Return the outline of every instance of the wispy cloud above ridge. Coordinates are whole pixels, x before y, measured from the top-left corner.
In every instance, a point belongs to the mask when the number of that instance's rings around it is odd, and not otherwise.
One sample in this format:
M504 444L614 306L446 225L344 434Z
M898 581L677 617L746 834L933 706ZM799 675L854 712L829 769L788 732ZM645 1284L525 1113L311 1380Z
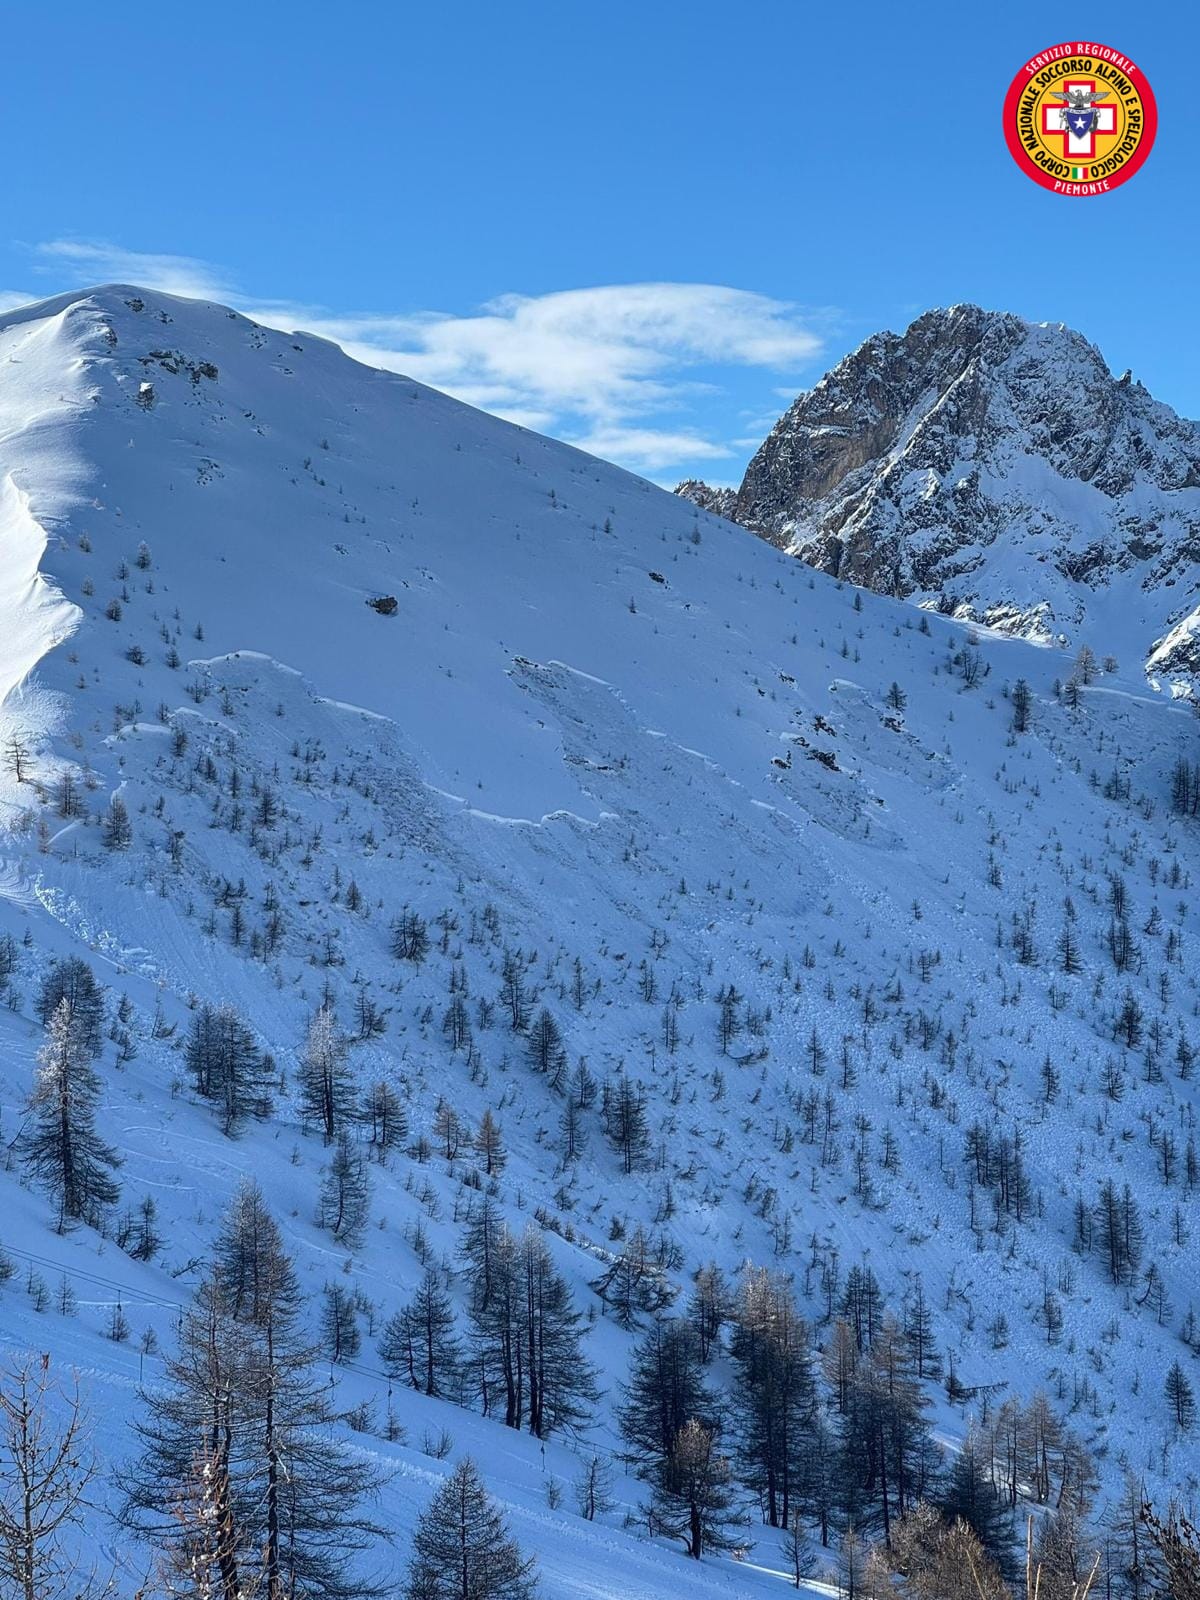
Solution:
M90 282L125 282L187 297L210 299L237 295L236 285L229 276L208 262L180 255L131 251L104 241L58 239L34 245L33 253L40 273L57 272L69 268Z
M713 428L698 426L697 410L711 414L723 391L722 377L757 369L777 377L797 373L822 352L821 319L794 304L725 285L667 282L601 285L533 295L505 294L466 314L433 310L401 313L349 312L287 300L263 300L247 293L222 269L195 257L139 252L96 240L53 240L33 247L39 274L133 283L175 294L221 301L268 325L327 337L367 364L397 370L518 423L551 433L638 470L657 472L682 464L727 459L741 449L741 440L713 437ZM727 433L743 434L730 408Z

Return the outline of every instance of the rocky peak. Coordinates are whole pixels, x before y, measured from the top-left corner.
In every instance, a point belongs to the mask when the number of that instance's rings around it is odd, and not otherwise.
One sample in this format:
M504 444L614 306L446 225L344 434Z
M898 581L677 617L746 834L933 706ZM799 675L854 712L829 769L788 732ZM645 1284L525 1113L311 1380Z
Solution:
M679 483L674 490L675 494L694 503L698 508L728 519L734 520L738 493L736 488L711 486L703 480L691 478Z
M1200 429L1157 402L1128 372L1115 379L1096 346L1063 324L1033 324L1011 314L962 305L924 313L902 334L884 332L871 337L791 405L754 456L731 510L710 506L824 570L875 590L909 596L1013 631L1046 638L1083 636L1100 624L1118 631L1154 673L1186 681L1194 670L1195 615L1200 592ZM1176 658L1170 639L1182 628L1192 647Z

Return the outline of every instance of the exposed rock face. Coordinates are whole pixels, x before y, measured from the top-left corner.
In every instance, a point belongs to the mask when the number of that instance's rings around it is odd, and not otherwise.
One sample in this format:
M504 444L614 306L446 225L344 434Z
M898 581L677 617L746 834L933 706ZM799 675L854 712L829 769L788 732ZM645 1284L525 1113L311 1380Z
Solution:
M1032 325L1013 315L962 306L925 313L902 335L876 334L791 405L751 462L729 516L816 566L874 590L908 596L1029 636L1088 636L1114 652L1131 652L1157 676L1187 682L1200 665L1200 428L1154 400L1129 374L1114 379L1096 347L1064 325Z
M678 495L693 502L701 509L734 521L738 490L731 488L714 487L699 479L687 479L677 485L674 492Z

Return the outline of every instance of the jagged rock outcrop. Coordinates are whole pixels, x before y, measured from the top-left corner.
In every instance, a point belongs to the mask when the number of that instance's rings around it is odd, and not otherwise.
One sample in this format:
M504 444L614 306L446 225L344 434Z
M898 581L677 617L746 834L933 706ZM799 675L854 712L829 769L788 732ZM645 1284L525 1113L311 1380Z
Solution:
M877 591L911 597L1030 637L1091 637L1115 652L1133 652L1155 676L1184 683L1200 670L1200 428L1157 401L1128 373L1114 379L1098 349L1073 330L965 305L926 313L903 334L881 333L868 340L788 409L751 461L733 507L720 512L828 572Z
M682 498L689 500L701 509L734 521L738 491L729 487L716 487L698 479L686 479L677 485L674 492Z

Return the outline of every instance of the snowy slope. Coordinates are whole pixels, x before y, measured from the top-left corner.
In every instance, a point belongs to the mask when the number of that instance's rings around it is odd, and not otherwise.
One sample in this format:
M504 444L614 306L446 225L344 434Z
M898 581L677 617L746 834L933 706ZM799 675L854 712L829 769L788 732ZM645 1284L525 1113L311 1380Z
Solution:
M1155 400L1129 373L1114 379L1100 352L1076 331L965 305L927 312L902 334L875 334L789 407L755 455L736 496L710 506L824 569L883 593L904 595L1029 637L1090 642L1097 651L1144 664L1154 680L1187 688L1200 672L1200 428ZM676 491L706 506L713 491L693 483Z
M1047 1389L1096 1448L1110 1490L1128 1463L1157 1491L1196 1488L1197 1444L1172 1435L1161 1386L1196 1286L1196 1191L1160 1179L1161 1129L1187 1144L1196 1090L1173 1066L1178 1033L1195 1042L1200 958L1191 892L1200 828L1170 815L1172 764L1200 758L1200 723L1148 689L1132 656L1066 706L1055 694L1071 656L922 613L839 582L641 480L393 375L364 369L321 340L266 330L223 308L118 286L52 301L0 319L0 751L15 734L30 748L34 783L0 765L0 930L27 940L0 1025L4 1129L19 1127L39 1034L29 1004L52 957L79 951L132 1007L133 1060L105 1056L103 1131L124 1153L124 1201L155 1195L167 1247L144 1266L86 1229L58 1237L47 1200L4 1171L2 1242L51 1286L71 1275L81 1304L65 1318L15 1278L4 1291L3 1338L86 1370L105 1451L118 1458L144 1358L105 1338L113 1299L163 1344L239 1176L260 1177L313 1297L343 1271L387 1315L412 1293L420 1244L454 1262L468 1159L398 1157L376 1176L368 1240L349 1262L313 1219L323 1151L286 1098L273 1119L230 1142L185 1085L178 1049L193 997L237 1004L288 1073L327 984L349 1028L360 992L389 1009L388 1033L353 1050L361 1078L392 1074L421 1133L444 1094L472 1126L490 1106L511 1152L499 1199L516 1222L536 1212L594 1325L588 1341L608 1392L593 1443L615 1448L611 1409L631 1347L587 1286L611 1255L614 1217L642 1223L677 1249L677 1281L711 1258L733 1272L747 1259L792 1272L806 1313L821 1319L821 1271L869 1261L895 1306L919 1272L961 1383ZM548 1596L679 1594L682 1557L620 1525L639 1492L627 1479L602 1526L572 1514L572 1451L519 1437L469 1413L395 1392L408 1444L354 1437L399 1470L381 1512L403 1537L443 1466L420 1447L443 1428L474 1453L544 1568ZM504 951L523 951L529 987L601 1078L623 1068L646 1086L656 1158L626 1177L593 1112L583 1161L564 1172L554 1096L497 1009L475 1023L476 1066L450 1050L440 1028L453 972L465 974L473 1009L498 995ZM1073 1204L1109 1174L1135 1186L1171 1307L1163 1322L1071 1249ZM1024 1132L1037 1213L1005 1233L971 1232L962 1140L974 1120ZM738 1596L780 1591L778 1537L762 1530L748 1563L688 1564L688 1593ZM1113 1039L1112 1018L1128 989L1162 1028L1161 1076ZM1106 950L1109 873L1124 877L1141 965L1117 977ZM360 1361L330 1374L346 1407L367 1399L378 1430L389 1400L369 1336ZM432 952L420 968L391 956L389 922L407 905L429 918ZM832 1090L841 1122L831 1161L806 1137L802 1102ZM105 851L97 820L118 791L134 819L130 851ZM1082 973L1055 970L1064 895L1076 904ZM746 1001L728 1054L717 1043L718 990L732 982ZM283 940L268 959L254 949L270 885L283 906ZM1032 730L1014 737L1009 689L1021 677L1033 690ZM938 1432L953 1442L971 1411L935 1392ZM76 774L88 815L56 815L62 773ZM1065 1326L1052 1344L1039 1312L1052 1282ZM269 787L280 817L255 827L252 798ZM1040 1067L1052 1054L1062 1091L1046 1104ZM225 888L245 880L239 944ZM1032 928L1033 961L1019 961L1013 920ZM806 1047L816 1031L828 1061L814 1080ZM987 1329L1003 1311L1012 1336L997 1350ZM547 1507L546 1475L566 1483L563 1506ZM854 1151L866 1142L870 1185L857 1184ZM1118 1063L1121 1098L1104 1092L1107 1062ZM894 1171L880 1164L885 1131L899 1151Z

